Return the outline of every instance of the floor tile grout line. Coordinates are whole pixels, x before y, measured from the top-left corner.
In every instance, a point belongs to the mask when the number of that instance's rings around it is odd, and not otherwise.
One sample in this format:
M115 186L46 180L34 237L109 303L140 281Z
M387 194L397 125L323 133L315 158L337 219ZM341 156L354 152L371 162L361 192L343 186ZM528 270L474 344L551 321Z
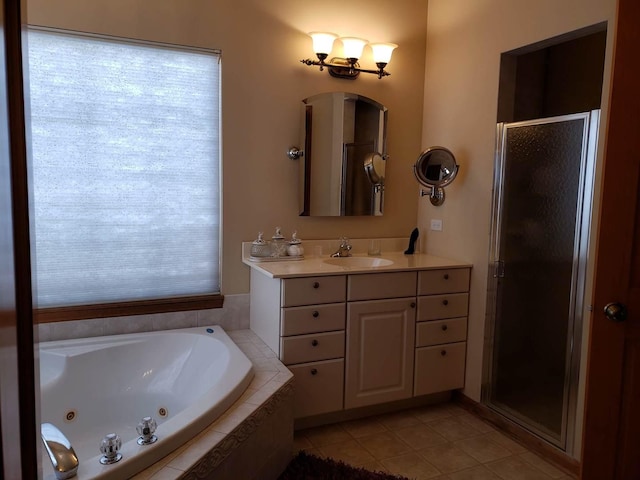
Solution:
M417 451L408 452L417 455L429 465L435 469L439 474L441 476L446 474L440 470L437 466L432 463L425 458L420 455L419 455ZM399 458L405 455L407 455L407 453L399 455L393 457L389 457L378 461L380 463L386 467L384 463L385 459L387 461Z
M488 465L498 463L504 460L509 457L505 457L505 458L492 461L484 465L496 475L502 479L505 480L511 480L510 478L506 478L498 472L495 471L491 469ZM523 460L520 460L524 463L538 471L543 475L545 480L547 479L552 480L552 477L536 468L535 467L534 465L529 464ZM513 458L516 455L512 455Z
M567 475L565 471L559 468L549 459L529 450L519 442L490 424L485 422L471 412L456 406L452 408L445 407L441 410L430 410L437 416L425 421L421 418L421 413L429 413L429 408L420 407L400 412L394 412L387 414L382 414L370 417L371 422L384 431L365 435L354 436L348 429L344 423L359 422L366 419L358 419L331 425L329 427L335 428L345 434L348 439L352 440L372 456L377 464L382 464L382 460L387 460L404 454L391 457L377 458L372 451L366 448L360 440L375 434L390 433L395 439L408 447L411 453L416 453L428 463L439 471L441 471L418 453L421 447L415 447L396 433L397 431L412 427L424 426L432 432L442 436L439 432L435 431L430 424L442 420L456 418L465 414L492 429L483 432L475 427L472 422L467 423L462 419L456 419L471 428L475 428L477 432L459 439L451 439L444 437L447 445L457 446L454 444L468 439L499 433L522 448L522 451L515 451L497 441L486 439L496 446L507 452L507 456L485 462L479 462L480 466L493 462L498 462L511 457L523 462L534 470L547 478L554 478L537 465L526 460L520 456L530 453L563 475ZM397 419L401 425L403 415L408 420L413 420L417 423L413 425L394 427L391 421L384 422L392 418ZM311 448L322 451L321 447L339 442L332 442L322 445L316 445L303 431L299 435L306 439ZM367 424L366 420L363 425Z

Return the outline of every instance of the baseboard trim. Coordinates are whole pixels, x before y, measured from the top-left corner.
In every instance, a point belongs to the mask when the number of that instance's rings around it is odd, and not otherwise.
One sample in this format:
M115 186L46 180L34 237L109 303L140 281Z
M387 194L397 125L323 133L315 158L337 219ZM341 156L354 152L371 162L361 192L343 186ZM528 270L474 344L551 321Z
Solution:
M561 469L566 473L577 478L579 474L580 462L554 446L548 443L524 429L515 423L490 409L486 406L475 401L459 392L454 392L452 400L457 403L463 408L482 418L517 440L532 452L537 453L553 462L557 467Z
M294 429L298 430L358 419L402 410L406 409L447 402L451 400L451 392L447 391L403 400L339 411L314 416L295 419L294 425Z

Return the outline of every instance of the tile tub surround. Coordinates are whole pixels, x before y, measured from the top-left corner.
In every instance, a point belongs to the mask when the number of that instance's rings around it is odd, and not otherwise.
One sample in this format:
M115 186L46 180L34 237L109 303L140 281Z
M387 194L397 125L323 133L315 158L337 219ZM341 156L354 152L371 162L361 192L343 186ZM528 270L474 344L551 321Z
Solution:
M444 403L360 419L327 426L316 427L297 431L294 438L293 453L301 449L311 454L343 461L354 466L401 475L416 479L449 480L550 480L567 480L574 478L559 467L527 450L524 446L497 430L491 425L453 403Z
M249 329L249 294L225 295L223 308L202 310L173 312L93 319L46 323L37 325L37 335L40 342L120 334L135 333L214 325L219 325L227 332L235 330Z
M267 480L276 478L284 469L291 458L293 435L293 376L268 347L250 330L236 330L227 333L252 362L255 374L254 379L240 398L217 420L197 436L152 466L131 478L138 480L158 480L181 479L196 480L208 479L225 480L246 479Z

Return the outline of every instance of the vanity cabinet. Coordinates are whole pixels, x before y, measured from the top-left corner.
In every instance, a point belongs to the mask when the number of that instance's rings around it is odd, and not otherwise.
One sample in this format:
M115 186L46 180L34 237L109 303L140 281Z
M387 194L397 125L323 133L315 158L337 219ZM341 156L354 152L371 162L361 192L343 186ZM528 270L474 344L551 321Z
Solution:
M453 268L408 268L402 271L350 272L332 275L271 277L255 267L251 269L250 328L263 339L295 375L295 419L401 400L417 396L464 387L469 279L469 265L452 263Z
M427 270L418 273L418 304L416 330L415 366L413 387L415 396L462 388L464 385L466 346L469 280L469 269Z

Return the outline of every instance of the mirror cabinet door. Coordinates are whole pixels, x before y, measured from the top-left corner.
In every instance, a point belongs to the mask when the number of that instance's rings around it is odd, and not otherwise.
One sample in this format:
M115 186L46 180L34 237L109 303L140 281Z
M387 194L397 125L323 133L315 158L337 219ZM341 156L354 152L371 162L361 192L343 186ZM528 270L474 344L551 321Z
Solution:
M339 92L316 95L303 100L303 113L304 155L301 160L300 202L302 216L331 216L382 215L383 207L384 169L380 164L380 159L386 159L386 135L387 109L382 105L368 98L355 94ZM376 161L377 171L373 176L367 166L372 167L371 156L377 153Z

